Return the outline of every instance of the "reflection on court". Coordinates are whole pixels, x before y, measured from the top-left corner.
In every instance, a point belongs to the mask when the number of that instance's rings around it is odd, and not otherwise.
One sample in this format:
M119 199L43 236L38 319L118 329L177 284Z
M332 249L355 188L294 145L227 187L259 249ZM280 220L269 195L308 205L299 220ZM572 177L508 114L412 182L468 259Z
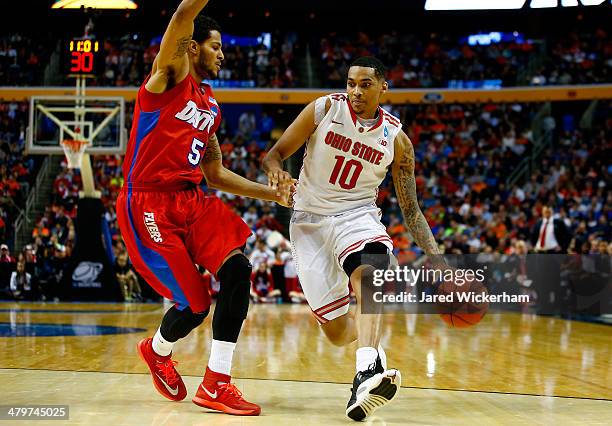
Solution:
M326 342L309 310L301 305L257 305L252 307L234 358L234 373L238 386L250 399L262 405L264 415L257 419L247 419L206 412L189 402L205 369L211 336L209 319L202 327L176 346L176 358L189 390L188 400L181 403L167 402L154 391L146 368L136 356L135 344L142 337L155 331L163 312L162 306L153 305L73 304L16 304L1 303L0 322L15 326L26 324L67 324L94 327L112 326L147 330L127 334L84 336L40 336L0 337L0 374L7 403L71 404L71 424L207 424L244 423L285 424L298 421L305 424L345 424L344 411L354 370L354 346L338 348ZM612 415L612 329L608 326L509 313L487 315L479 326L465 330L448 329L436 315L386 316L384 327L384 341L390 365L402 371L404 387L395 403L377 413L371 424L446 423L452 418L454 424L503 423L605 423Z

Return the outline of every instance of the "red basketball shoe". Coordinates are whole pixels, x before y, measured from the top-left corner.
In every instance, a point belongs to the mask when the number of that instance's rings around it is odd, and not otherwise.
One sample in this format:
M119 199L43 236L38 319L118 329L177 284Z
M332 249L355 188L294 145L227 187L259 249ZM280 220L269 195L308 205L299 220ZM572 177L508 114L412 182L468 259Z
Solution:
M153 351L152 344L152 338L147 338L140 341L137 346L138 352L142 360L146 362L150 370L152 377L154 386L162 396L174 401L181 401L186 397L187 393L185 385L181 377L174 367L179 363L171 359L171 354L167 356L162 356L158 355Z
M261 409L258 405L249 402L242 398L242 394L231 382L231 376L214 372L207 367L203 381L198 388L196 395L192 400L196 405L214 410L221 411L232 415L255 416L260 415Z

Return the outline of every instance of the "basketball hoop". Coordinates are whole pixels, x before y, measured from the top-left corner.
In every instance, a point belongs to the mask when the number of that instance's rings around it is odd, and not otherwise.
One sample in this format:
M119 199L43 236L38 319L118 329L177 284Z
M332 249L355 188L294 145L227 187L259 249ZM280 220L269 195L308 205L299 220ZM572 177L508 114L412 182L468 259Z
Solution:
M89 145L87 141L68 139L64 139L61 143L64 152L68 161L68 168L82 168L82 163L83 155L86 148Z

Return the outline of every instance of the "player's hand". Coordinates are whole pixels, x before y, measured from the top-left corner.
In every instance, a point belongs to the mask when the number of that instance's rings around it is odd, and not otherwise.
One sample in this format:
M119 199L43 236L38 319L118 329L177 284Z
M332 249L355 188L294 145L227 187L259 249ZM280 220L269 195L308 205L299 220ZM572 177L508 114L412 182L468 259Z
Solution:
M275 201L280 205L284 206L289 208L293 206L293 198L296 190L297 180L291 179L289 182L285 181L277 184L276 190L277 198Z
M276 191L276 196L281 196L281 193L279 189L279 185L288 184L294 181L294 180L288 172L278 169L279 170L270 171L267 176L268 178L268 185Z

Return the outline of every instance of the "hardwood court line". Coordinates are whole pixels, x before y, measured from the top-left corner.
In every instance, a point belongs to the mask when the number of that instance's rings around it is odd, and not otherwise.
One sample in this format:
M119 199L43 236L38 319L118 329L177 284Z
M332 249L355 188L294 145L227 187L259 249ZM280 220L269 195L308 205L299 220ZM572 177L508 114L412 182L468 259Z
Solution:
M430 390L456 392L462 392L507 395L525 396L549 398L571 399L601 401L612 402L612 399L605 398L585 397L558 395L547 395L531 393L527 393L492 391L464 389L458 389L430 387L406 386L402 385L401 389ZM130 372L108 371L80 370L54 369L34 368L12 367L0 367L0 370L50 371L65 372L115 374L146 375L150 375L150 373ZM324 381L304 380L280 379L243 377L232 376L234 379L260 381L274 381L283 382L306 383L337 384L350 386L352 383ZM181 374L182 377L197 378L203 377L199 376Z
M588 381L577 377L571 376L564 374L560 373L561 378L562 377L565 377L570 379L579 381L586 384L600 388L605 390L609 390L609 388L605 387L600 384Z

